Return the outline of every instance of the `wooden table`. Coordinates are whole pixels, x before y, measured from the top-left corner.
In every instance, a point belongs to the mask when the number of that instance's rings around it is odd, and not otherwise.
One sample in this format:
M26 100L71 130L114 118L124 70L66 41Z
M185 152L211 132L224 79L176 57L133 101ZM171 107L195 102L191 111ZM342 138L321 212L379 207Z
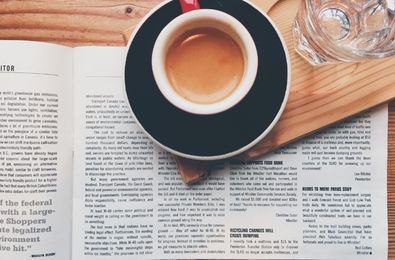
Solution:
M107 45L124 46L127 40L122 32L132 27L153 7L161 1L159 0L72 0L67 1L59 0L25 0L21 1L11 0L1 0L0 5L0 39L29 40L51 42L72 46L93 45ZM388 167L388 208L389 230L389 259L395 259L395 101L389 105Z

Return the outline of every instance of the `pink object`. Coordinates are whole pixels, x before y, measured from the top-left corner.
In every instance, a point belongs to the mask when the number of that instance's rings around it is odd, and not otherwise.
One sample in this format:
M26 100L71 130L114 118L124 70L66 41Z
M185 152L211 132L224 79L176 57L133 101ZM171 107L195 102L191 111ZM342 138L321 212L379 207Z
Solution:
M183 14L184 13L195 10L200 9L199 1L197 0L179 0L182 10Z

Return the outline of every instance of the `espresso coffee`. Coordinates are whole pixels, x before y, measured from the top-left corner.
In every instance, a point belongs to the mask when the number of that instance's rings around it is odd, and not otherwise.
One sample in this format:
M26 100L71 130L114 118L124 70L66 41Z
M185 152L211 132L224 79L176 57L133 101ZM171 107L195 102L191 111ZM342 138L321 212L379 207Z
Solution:
M207 104L219 102L229 96L238 86L244 74L244 58L242 50L235 40L227 34L217 29L211 28L196 28L185 32L174 41L169 48L166 55L165 66L167 76L174 90L182 97L194 103Z

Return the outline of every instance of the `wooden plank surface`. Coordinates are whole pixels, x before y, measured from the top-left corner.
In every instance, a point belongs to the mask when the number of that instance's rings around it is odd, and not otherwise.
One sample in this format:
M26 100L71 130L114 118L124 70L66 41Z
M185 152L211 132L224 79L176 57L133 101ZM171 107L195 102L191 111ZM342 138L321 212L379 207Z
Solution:
M26 0L22 1L2 0L0 4L0 39L18 39L33 40L58 43L70 46L93 45L112 45L121 46L126 44L123 36L123 32L134 25L153 7L161 1L155 0L74 0L70 1L56 0ZM388 203L389 229L389 259L395 259L395 102L392 102L389 107L388 171ZM324 83L334 73L347 73L351 71L327 67L327 76L320 79L318 83ZM367 83L374 80L379 80L367 74L365 79ZM374 63L378 70L384 70L387 68ZM355 69L368 69L368 67L360 67ZM325 89L323 84L318 92ZM383 78L381 84L387 84ZM300 92L301 96L309 92ZM347 109L345 105L339 109ZM274 8L281 8L280 4ZM297 79L301 82L306 79Z

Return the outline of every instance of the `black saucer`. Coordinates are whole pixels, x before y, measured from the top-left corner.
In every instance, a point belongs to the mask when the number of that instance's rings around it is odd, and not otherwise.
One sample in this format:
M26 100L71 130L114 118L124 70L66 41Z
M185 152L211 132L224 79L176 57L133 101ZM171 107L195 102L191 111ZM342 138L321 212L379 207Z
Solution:
M156 39L163 27L176 17L182 13L178 0L174 0L165 3L157 9L141 24L130 43L125 66L125 79L126 91L131 108L135 118L148 134L160 144L178 155L202 159L216 159L242 151L257 142L278 117L283 107L287 93L288 73L287 57L282 42L273 26L261 12L247 2L240 0L200 0L200 8L208 8L223 11L235 17L247 28L255 42L257 48L259 62L256 80L249 94L238 104L230 110L214 115L198 115L186 113L172 105L161 93L156 85L151 68L151 54Z

